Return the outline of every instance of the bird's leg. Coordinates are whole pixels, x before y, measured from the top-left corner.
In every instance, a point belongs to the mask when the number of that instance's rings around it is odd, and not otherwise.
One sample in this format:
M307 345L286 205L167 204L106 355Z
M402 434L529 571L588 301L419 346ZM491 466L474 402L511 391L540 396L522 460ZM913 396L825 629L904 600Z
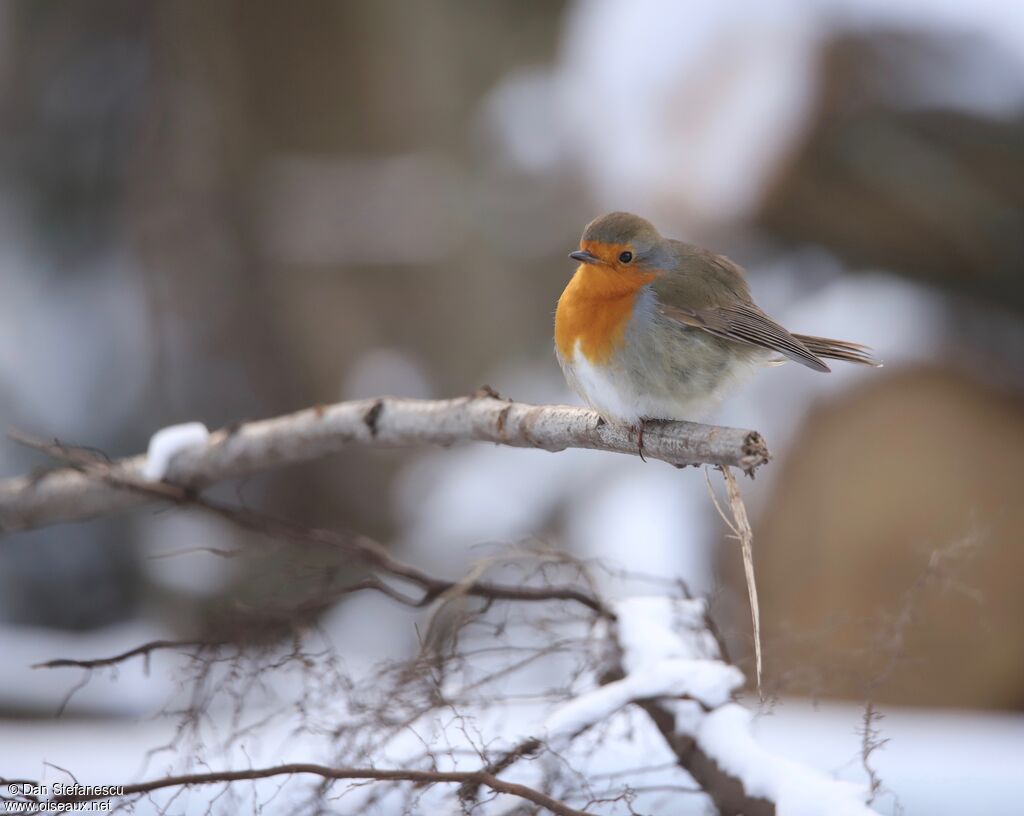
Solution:
M638 435L638 454L642 461L646 463L646 459L644 456L644 448L643 443L646 418L641 418L636 426Z

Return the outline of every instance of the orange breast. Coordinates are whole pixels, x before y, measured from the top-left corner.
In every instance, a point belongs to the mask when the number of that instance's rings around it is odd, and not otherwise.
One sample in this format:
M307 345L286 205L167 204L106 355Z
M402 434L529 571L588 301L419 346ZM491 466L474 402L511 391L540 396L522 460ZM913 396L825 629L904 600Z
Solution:
M580 350L594 365L607 363L622 339L633 310L636 298L643 286L655 279L656 273L611 268L606 266L581 264L559 299L555 321L555 334L556 346L563 357L571 360L575 346L579 342Z

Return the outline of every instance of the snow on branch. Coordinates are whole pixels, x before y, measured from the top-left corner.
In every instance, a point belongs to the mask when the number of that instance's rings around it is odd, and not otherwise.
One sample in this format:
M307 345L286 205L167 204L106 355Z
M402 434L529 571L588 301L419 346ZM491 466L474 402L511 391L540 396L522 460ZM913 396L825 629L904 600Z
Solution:
M743 685L745 679L739 669L720 661L708 660L665 659L618 680L610 682L563 705L550 715L545 724L545 742L551 743L572 737L610 716L622 707L634 701L662 697L690 697L706 706L712 707L724 704L735 690Z
M721 813L790 815L865 816L874 813L865 803L871 796L870 786L836 780L805 765L772 754L759 745L752 734L752 712L733 701L709 709L691 700L674 700L663 694L661 699L648 701L644 706L687 770L712 799ZM622 600L612 605L617 622L615 627L626 679L647 673L672 661L687 660L710 667L719 666L720 649L706 622L706 603L700 599L677 599L665 597L639 597ZM733 678L717 671L718 697L727 698L735 687ZM717 695L715 689L705 689L705 694Z
M865 816L874 813L865 803L871 795L870 786L837 780L801 764L776 755L759 746L753 734L752 713L734 699L745 679L739 669L722 660L723 649L708 619L706 603L701 599L644 595L608 603L614 616L605 622L601 638L608 663L600 685L556 707L547 716L540 731L505 750L484 767L486 773L499 774L545 751L559 751L586 731L607 721L626 705L635 704L648 714L682 769L687 772L724 816ZM473 800L480 783L474 779L459 789L463 800Z
M0 533L124 512L154 499L145 491L123 489L125 483L142 482L155 474L178 486L196 490L221 481L324 457L358 444L379 446L446 445L471 440L552 451L575 447L637 455L639 441L629 428L604 422L592 411L566 406L537 406L501 399L489 388L468 397L434 401L382 397L315 407L284 416L230 426L207 436L190 432L186 444L159 445L160 462L150 462L142 455L103 464L105 478L97 478L97 466L87 472L75 467L0 481ZM758 432L684 422L649 422L644 434L644 456L678 466L704 464L740 468L749 473L769 460L768 449ZM184 439L179 433L170 442Z
M741 780L748 795L765 798L775 803L777 814L820 814L830 816L865 816L876 813L864 803L871 795L870 786L831 778L803 764L772 754L757 743L752 733L752 712L736 703L730 703L706 714L697 720L682 723L682 730L692 736L701 750L725 772Z

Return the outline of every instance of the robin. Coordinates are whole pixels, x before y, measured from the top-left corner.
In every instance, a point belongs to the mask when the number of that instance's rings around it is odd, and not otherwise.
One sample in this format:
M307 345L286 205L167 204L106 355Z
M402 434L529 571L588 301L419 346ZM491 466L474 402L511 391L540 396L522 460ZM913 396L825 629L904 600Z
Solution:
M693 245L662 237L651 223L631 213L615 212L597 218L585 227L578 250L568 255L580 264L559 300L555 318L556 354L569 385L606 420L630 425L637 429L641 456L644 424L648 420L694 420L715 407L729 387L759 368L793 360L817 372L830 372L823 358L881 367L862 344L791 333L755 305L740 267L728 259Z

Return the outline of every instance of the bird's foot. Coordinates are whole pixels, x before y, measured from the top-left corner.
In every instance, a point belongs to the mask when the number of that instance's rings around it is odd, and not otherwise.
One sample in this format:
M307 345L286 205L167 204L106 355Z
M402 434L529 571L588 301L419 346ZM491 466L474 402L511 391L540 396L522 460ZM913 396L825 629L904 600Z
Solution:
M641 418L636 426L638 438L638 454L642 461L646 463L647 461L644 455L644 433L646 422L646 418Z

